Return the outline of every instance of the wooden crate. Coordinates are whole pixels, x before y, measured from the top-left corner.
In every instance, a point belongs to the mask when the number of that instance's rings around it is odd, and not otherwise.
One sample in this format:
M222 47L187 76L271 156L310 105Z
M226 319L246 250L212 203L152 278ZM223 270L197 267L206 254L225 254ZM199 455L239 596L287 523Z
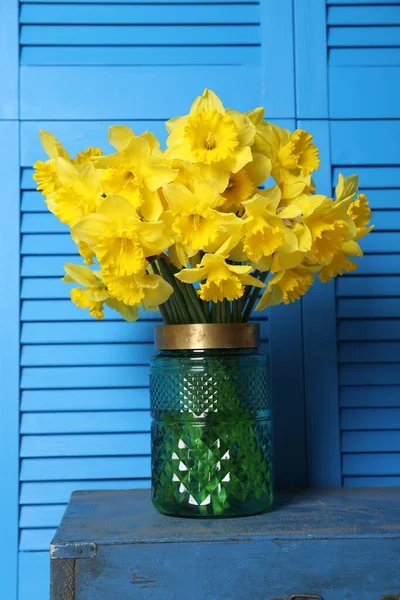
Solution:
M149 490L74 492L60 526L51 544L51 578L52 600L269 600L321 598L327 600L400 600L400 489L358 489L305 490L285 493L278 496L275 510L270 513L248 518L226 519L181 519L159 515L151 506Z

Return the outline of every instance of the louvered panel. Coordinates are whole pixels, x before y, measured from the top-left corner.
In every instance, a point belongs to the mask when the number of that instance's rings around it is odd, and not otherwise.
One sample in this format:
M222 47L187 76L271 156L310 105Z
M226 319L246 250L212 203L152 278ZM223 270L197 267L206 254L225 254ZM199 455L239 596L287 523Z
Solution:
M341 407L346 408L362 408L367 407L373 409L378 406L381 408L388 407L399 407L400 386L388 385L383 388L380 386L342 386L340 392Z
M128 2L116 4L110 1L97 3L73 2L21 3L20 18L21 65L39 65L193 65L258 65L260 61L260 7L258 2L233 2L227 3L211 2L200 4L192 2L168 3L147 2L142 4Z
M67 411L76 411L74 412L95 410L102 411L106 410L111 411L148 409L149 405L149 391L146 386L145 388L121 388L113 390L112 394L106 389L87 389L83 395L79 390L23 390L21 396L21 410L25 413L31 413ZM110 345L106 344L101 346L105 356L106 352L112 356L115 346L114 343L110 352ZM50 347L50 352L52 348L56 352L58 347ZM83 346L83 350L87 350L88 346ZM92 349L95 351L98 346Z
M377 7L368 2L348 2L341 5L328 4L327 15L329 61L330 107L331 118L400 118L400 109L396 100L400 70L400 8L396 3L386 2ZM384 125L374 124L374 128L381 127L384 133ZM352 89L350 94L343 91ZM382 145L383 153L386 146Z
M370 485L397 485L400 476L400 174L397 136L400 131L400 120L369 120L376 115L374 100L366 100L360 114L365 120L339 120L331 122L331 145L334 181L340 172L347 174L358 171L362 190L369 196L374 213L374 231L361 242L365 255L359 262L359 269L353 274L345 275L336 282L338 354L339 363L341 443L343 484L347 486ZM347 7L330 12L329 21L332 27L339 27L340 19L348 18L373 19L367 6ZM382 22L391 18L396 22L399 7L387 6L377 18ZM395 71L383 70L384 76L394 81ZM364 72L374 78L374 66ZM364 49L358 48L358 57L365 56ZM375 40L374 27L370 27L371 39ZM385 54L381 52L376 55L384 58ZM387 27L389 39L391 27ZM343 56L347 49L342 48Z
M80 489L86 490L105 489L130 489L145 488L149 487L149 479L144 479L133 479L93 480L74 480L46 482L22 482L20 489L20 501L22 505L60 504L64 504L69 498L73 491Z
M29 436L22 436L20 454L22 458L43 457L43 458L60 457L68 457L81 456L84 447L86 456L113 456L148 455L150 452L150 443L149 436L144 433L114 434L106 434L95 434L91 435L89 444L86 435L82 434L55 435L49 436L45 435Z
M122 5L110 2L97 5L83 2L71 4L67 3L29 3L21 2L20 19L20 24L75 24L73 23L96 25L105 24L141 24L145 25L158 24L166 25L179 24L185 25L202 24L212 25L225 24L252 24L259 23L260 17L258 3L247 4L231 3L229 10L221 3L212 3L206 7L196 3L178 4L173 3L161 5L157 3L147 2L140 5L134 3Z

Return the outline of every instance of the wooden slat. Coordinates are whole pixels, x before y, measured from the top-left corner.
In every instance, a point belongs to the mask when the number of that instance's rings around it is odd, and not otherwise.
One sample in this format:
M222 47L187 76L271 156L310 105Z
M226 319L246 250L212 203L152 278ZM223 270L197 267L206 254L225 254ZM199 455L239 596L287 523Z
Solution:
M334 7L329 7L328 12L328 25L371 25L375 26L380 25L400 25L400 6L385 6L383 2L378 11L375 6L360 6L354 7L350 6Z
M363 182L361 182L361 186L360 191L366 194L370 203L370 205L373 210L380 209L400 209L400 189L368 189L363 186ZM368 236L366 239L370 238L372 236Z
M92 321L93 319L87 310L78 309L71 301L67 300L42 300L36 301L32 300L22 302L21 320L24 322L34 321L35 322L41 321L45 322L52 321ZM121 320L119 313L105 307L104 316L104 320ZM71 289L70 284L67 288Z
M21 508L20 515L20 528L44 528L51 527L56 528L61 520L67 504L60 504L58 505L25 506Z
M147 387L145 388L119 388L112 391L108 389L66 390L26 390L21 393L21 411L26 412L89 411L94 410L101 411L150 409L149 391Z
M355 165L387 165L396 164L400 162L396 139L400 132L400 120L339 120L331 122L331 143L333 164L350 166ZM372 68L363 71L372 77L376 70ZM364 178L360 175L360 187L367 187ZM373 116L369 112L365 115L359 114L357 118ZM365 110L369 110L370 98ZM332 92L339 95L339 89ZM346 74L349 69L342 69ZM353 170L358 173L358 167ZM391 183L387 182L388 188ZM388 70L388 75L392 72Z
M318 0L304 0L293 3L294 13L295 37L296 89L296 110L298 118L306 119L329 118L328 93L328 76L327 71L328 67L327 54L327 12L325 3ZM304 79L308 79L308 85L303 85Z
M373 453L380 452L400 452L400 429L396 431L345 431L342 435L342 452L369 452Z
M377 232L373 231L372 233L361 240L360 245L364 252L375 253L400 253L400 236L398 232L394 233L388 232Z
M108 457L86 458L79 458L64 458L32 459L26 458L21 461L20 477L21 481L51 481L72 479L76 480L97 479L130 479L134 473L137 478L150 477L150 457Z
M78 309L70 300L60 300L53 299L49 300L24 300L22 304L21 317L22 321L32 322L63 321L93 321L93 317L90 316L87 310ZM140 321L136 321L139 325L144 319L147 322L152 322L153 326L162 322L158 312L148 312L142 311L142 316ZM109 320L116 320L121 321L122 317L119 313L106 306L104 308L104 321ZM68 295L72 286L67 285Z
M359 26L353 27L350 26L346 27L330 27L328 31L328 47L385 47L400 46L400 28L395 26L371 26L367 27Z
M107 67L80 67L66 66L55 69L51 67L21 67L20 72L21 94L21 119L129 119L134 114L140 114L143 119L164 119L174 115L187 114L194 97L208 87L220 95L227 106L234 106L238 110L248 110L261 104L261 87L259 83L259 67L247 65L245 66L201 66L194 68L190 66L150 67L134 67L116 66L111 69ZM53 90L51 95L43 94L37 84L38 81L46 81L47 86ZM87 102L87 89L91 89L91 102ZM159 89L169 89L169 94L160 94ZM186 84L182 88L182 80Z
M90 388L98 388L131 387L135 386L139 387L148 385L148 368L141 366L111 366L105 367L24 367L21 373L21 389L58 389L69 388L73 389Z
M21 25L20 42L23 48L38 46L67 47L79 46L102 47L107 46L111 51L113 47L129 47L152 46L156 47L175 46L206 46L259 45L261 42L260 25L234 25L214 27L207 25L193 25L189 26L175 25L98 25L94 28L90 25L41 25ZM181 61L182 65L186 61ZM131 114L128 118L133 118Z
M372 298L364 299L359 298L357 299L339 299L337 316L340 318L387 318L400 317L400 298Z
M343 485L346 487L379 487L400 486L400 475L398 476L377 476L373 477L369 476L349 477L343 477Z
M396 297L400 295L400 277L396 276L372 276L368 277L362 276L345 276L338 278L336 284L338 297L366 297L370 296L381 297L387 297L391 296Z
M188 4L183 8L177 4L142 4L120 5L112 2L108 4L50 4L22 4L20 14L20 24L87 24L91 25L114 24L122 25L129 24L135 24L152 25L156 24L171 25L182 24L186 25L201 24L217 25L238 24L255 24L260 22L259 4L231 4L228 11L223 4L209 4L205 6L198 4Z
M60 503L67 503L73 491L81 490L106 489L127 489L148 488L150 485L150 479L112 479L110 480L95 480L36 482L22 482L20 489L20 503L26 505L37 504Z
M26 213L22 215L21 229L21 233L68 233L69 230L68 226L60 222L55 216L50 213Z
M117 322L93 322L64 322L54 323L46 325L42 323L25 323L22 327L22 334L21 339L22 343L34 344L59 343L81 343L128 342L150 342L153 338L153 325L150 323L135 323Z
M396 385L400 384L400 363L387 363L385 364L342 364L339 368L339 380L341 385Z
M351 408L355 407L362 408L370 407L374 408L378 407L382 408L387 407L398 407L400 404L399 400L400 396L400 386L345 386L341 388L340 398L341 406Z
M142 343L140 344L98 344L90 346L77 344L63 345L39 345L23 346L21 356L21 366L76 366L83 365L87 366L108 365L146 365L155 352L154 347L152 343Z
M400 320L388 319L386 320L364 320L340 321L338 327L338 336L339 340L359 341L390 340L400 340Z
M81 411L73 412L26 413L22 415L21 422L21 434L49 434L64 433L68 434L77 433L101 433L146 432L150 431L150 414L148 410L143 410L135 411L107 411L91 412L89 411L85 413Z
M51 540L54 536L56 528L45 528L41 529L22 529L20 536L20 551L33 552L48 550Z
M221 4L258 4L258 0L202 0L201 4L212 4L216 3ZM112 4L113 0L67 0L68 4ZM173 5L174 4L181 4L184 9L184 5L193 3L198 4L200 0L173 0ZM154 0L150 1L146 0L145 4L164 4L168 5L172 3L172 0ZM40 4L65 4L66 0L40 0ZM118 0L118 4L139 4L134 0ZM22 0L22 4L37 4L39 0ZM395 0L384 0L389 4ZM365 4L372 0L365 0Z
M258 65L260 61L260 49L259 45L239 46L230 45L222 46L184 46L133 47L85 46L57 46L49 48L48 46L40 46L22 47L21 52L21 65L39 66L44 65L129 65L245 65Z
M339 343L339 360L343 363L361 363L400 362L400 342L364 342L360 343L346 342ZM399 397L399 406L400 404L400 395ZM394 301L399 304L398 300Z
M399 475L400 471L400 453L379 454L377 453L368 453L364 454L345 454L342 459L343 463L343 476L356 475Z
M76 253L76 246L67 232L62 234L23 234L21 242L21 254L23 255L61 255L60 256L68 254L70 255Z
M359 275L400 275L400 255L396 254L380 255L371 254L359 259L357 273ZM396 230L398 225L400 225L400 210L397 214L390 211L379 213L375 213L374 220L378 230L378 224L380 230ZM385 218L378 219L381 215L385 215ZM393 215L393 221L389 220L391 215Z
M362 408L358 409L354 408L348 409L341 409L341 423L343 431L350 430L358 431L379 430L396 430L400 429L400 408Z
M63 283L59 277L53 278L32 278L22 279L21 286L21 299L69 299L70 295L70 286Z
M358 48L331 48L329 52L329 64L332 66L362 66L366 67L383 66L397 66L400 62L400 48L396 47L380 48L367 48L362 47Z
M45 199L41 192L37 191L24 191L21 195L21 212L48 212L48 209L45 203ZM47 157L43 155L43 148L40 152L41 158L46 159ZM38 158L39 154L37 154L36 159Z
M330 105L331 117L335 119L351 118L366 119L377 119L388 118L398 119L400 115L400 107L397 101L398 81L400 77L400 65L395 66L387 66L371 67L367 69L363 67L330 67L329 71L330 91ZM343 93L343 89L352 89L352 94ZM397 44L400 45L400 38ZM398 29L400 34L400 26Z
M21 179L21 190L36 190L37 185L35 181L34 181L32 177L34 173L34 172L33 168L22 168ZM42 158L45 159L46 157L44 154L43 148L41 151L42 155ZM40 159L39 155L37 155L36 159Z
M346 176L353 174L356 172L358 173L362 188L378 189L391 188L400 188L400 166L366 166L358 165L357 168L344 166L334 168L333 173L333 181L336 182L338 178L339 173L342 173Z
M22 436L20 455L22 458L31 457L61 457L84 456L113 456L150 455L150 435L147 433L135 433L133 434L95 434L89 435L85 434L79 435L38 435Z

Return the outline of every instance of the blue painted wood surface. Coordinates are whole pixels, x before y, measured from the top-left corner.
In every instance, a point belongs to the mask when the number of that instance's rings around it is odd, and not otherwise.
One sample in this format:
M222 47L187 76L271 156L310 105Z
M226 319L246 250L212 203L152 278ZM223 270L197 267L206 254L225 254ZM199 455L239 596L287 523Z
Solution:
M341 485L339 410L337 361L336 313L335 286L333 282L322 284L318 282L303 299L303 339L305 360L304 364L305 382L308 463L308 483L313 486L326 486ZM329 130L329 122L325 120L317 121L299 121L299 126L311 131L315 137L316 142L323 150L321 154L322 165L316 175L316 183L324 189L331 188L331 166Z
M2 340L0 344L0 477L2 493L0 495L0 525L1 537L4 541L8 558L0 561L0 578L3 588L3 593L11 600L15 600L18 568L18 497L19 489L18 480L19 458L19 357L20 353L19 336L20 329L19 318L19 227L20 223L19 204L19 124L15 121L0 121L0 177L3 183L3 193L6 200L3 210L6 226L2 229L0 237L0 268L2 275L0 279L0 327Z
M274 512L250 518L221 520L172 519L158 514L151 506L149 493L144 491L108 492L79 492L74 494L51 546L53 577L60 568L60 562L72 558L75 577L75 600L88 600L94 596L105 600L115 595L160 600L183 600L189 596L197 600L211 599L247 600L250 587L255 600L305 593L319 594L326 600L345 598L356 600L374 600L388 594L397 595L400 588L398 561L400 549L400 489L333 489L329 490L305 490L278 495ZM82 559L76 552L81 542ZM59 600L66 597L56 594L53 600ZM46 519L52 520L52 515L47 513ZM91 557L84 558L89 550Z

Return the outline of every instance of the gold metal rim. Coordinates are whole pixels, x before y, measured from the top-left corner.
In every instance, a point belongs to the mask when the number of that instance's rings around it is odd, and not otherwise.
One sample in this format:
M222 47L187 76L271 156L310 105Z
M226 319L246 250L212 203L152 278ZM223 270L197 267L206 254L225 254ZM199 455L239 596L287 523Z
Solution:
M216 324L213 323L209 324L190 324L155 326L155 345L158 350L186 350L215 349L226 349L257 348L260 343L259 325L246 323Z

